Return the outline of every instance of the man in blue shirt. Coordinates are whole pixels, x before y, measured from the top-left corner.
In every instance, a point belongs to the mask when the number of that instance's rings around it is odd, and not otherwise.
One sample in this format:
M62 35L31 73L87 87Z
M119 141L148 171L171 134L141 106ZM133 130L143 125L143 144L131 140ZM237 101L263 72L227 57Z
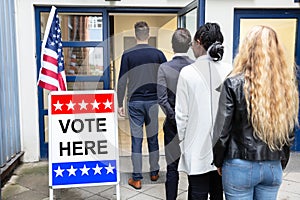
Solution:
M164 112L166 116L163 128L164 133L165 155L167 163L167 172L165 185L166 193L166 200L176 200L177 196L179 176L178 169L177 171L180 155L181 155L180 150L176 124L175 117L175 111L176 91L179 74L182 68L194 62L188 57L187 52L190 46L191 42L191 37L190 33L187 29L183 28L178 28L174 33L172 37L172 44L173 52L175 53L173 58L171 61L164 63L159 67L158 76L158 87L157 91L158 95L158 100L159 104Z
M159 177L159 164L158 125L158 114L157 91L157 72L160 64L166 62L166 59L163 53L157 49L148 45L149 33L149 25L145 22L142 21L135 24L135 36L138 44L132 48L125 51L122 56L117 90L118 102L119 107L118 112L121 116L125 116L125 111L123 105L123 101L125 94L126 86L127 88L128 112L131 132L132 148L131 146L132 153L131 157L133 166L132 178L128 179L128 184L137 189L141 189L142 169L142 152L143 130L143 126L145 123L149 154L150 172L150 177L152 181L156 181Z

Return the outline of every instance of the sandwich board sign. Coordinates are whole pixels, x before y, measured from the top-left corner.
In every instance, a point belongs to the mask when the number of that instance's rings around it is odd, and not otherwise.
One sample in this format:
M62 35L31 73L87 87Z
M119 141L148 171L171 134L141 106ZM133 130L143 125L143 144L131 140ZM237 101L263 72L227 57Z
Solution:
M97 90L93 91L52 91L49 95L49 177L50 199L53 199L53 189L60 188L83 187L89 186L112 185L117 185L117 200L119 196L119 171L117 122L116 95L113 90Z

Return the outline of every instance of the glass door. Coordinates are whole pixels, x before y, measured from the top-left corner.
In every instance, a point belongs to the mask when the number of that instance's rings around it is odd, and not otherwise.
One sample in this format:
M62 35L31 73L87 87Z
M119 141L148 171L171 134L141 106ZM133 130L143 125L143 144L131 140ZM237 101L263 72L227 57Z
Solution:
M178 27L183 28L185 28L189 30L191 34L192 37L192 39L197 30L198 24L198 3L197 1L193 1L184 8L179 11L178 14ZM189 49L188 54L190 58L195 59L193 52L191 49Z

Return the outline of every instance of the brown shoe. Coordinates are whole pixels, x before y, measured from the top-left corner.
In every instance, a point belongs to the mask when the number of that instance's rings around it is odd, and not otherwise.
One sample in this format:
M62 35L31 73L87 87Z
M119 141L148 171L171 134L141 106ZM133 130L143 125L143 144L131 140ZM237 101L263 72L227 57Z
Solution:
M133 178L129 178L128 183L129 185L136 189L141 189L141 180L134 180Z
M151 181L157 181L159 177L159 174L151 176L150 175Z

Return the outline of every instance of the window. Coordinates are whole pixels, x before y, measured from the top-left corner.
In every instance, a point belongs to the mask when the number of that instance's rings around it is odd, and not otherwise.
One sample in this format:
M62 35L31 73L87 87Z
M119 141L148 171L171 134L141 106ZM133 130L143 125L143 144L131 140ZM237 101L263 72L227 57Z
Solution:
M91 29L98 29L102 28L102 17L89 17L88 28Z

